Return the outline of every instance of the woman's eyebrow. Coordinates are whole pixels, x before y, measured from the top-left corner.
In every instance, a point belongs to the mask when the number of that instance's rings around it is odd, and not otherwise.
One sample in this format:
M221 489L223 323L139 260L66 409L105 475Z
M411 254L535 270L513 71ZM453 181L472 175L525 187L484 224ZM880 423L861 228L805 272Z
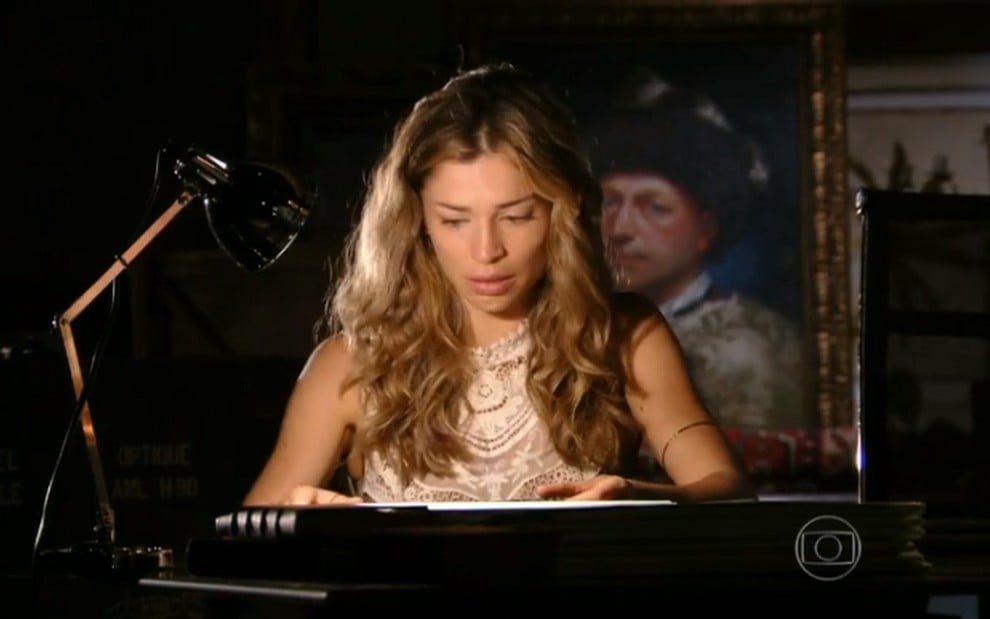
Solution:
M530 193L529 195L502 203L496 205L496 209L501 210L522 204L533 199L535 195ZM441 207L460 212L466 212L470 210L470 207L452 204L438 201L436 204Z

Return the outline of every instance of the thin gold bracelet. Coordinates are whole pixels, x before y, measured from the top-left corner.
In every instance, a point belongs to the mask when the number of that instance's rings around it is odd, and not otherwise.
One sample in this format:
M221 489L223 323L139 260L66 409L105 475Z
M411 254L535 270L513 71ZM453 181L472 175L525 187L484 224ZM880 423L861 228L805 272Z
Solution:
M674 432L666 441L661 451L660 466L665 469L665 459L666 453L672 441L682 433L694 427L705 425L717 425L714 420L700 420L685 425Z

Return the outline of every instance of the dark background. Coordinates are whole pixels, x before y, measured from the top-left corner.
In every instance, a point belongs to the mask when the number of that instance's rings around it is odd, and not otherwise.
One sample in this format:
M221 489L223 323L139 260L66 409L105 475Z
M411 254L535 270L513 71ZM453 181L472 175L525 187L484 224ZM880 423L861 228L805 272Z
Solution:
M318 155L328 166L298 171L319 181L321 204L298 243L270 271L248 278L217 253L200 211L183 213L146 251L119 285L119 302L103 368L92 386L94 413L108 472L114 479L143 479L136 497L121 488L116 501L121 542L182 544L190 535L210 533L213 517L238 501L268 454L288 390L306 355L330 272L327 263L349 226L367 160L381 149L388 128L417 95L443 82L460 63L470 42L462 23L468 3L429 1L411 3L300 1L40 3L21 0L0 4L0 56L4 157L0 227L0 517L0 573L25 569L44 490L72 410L70 386L61 345L49 324L101 274L141 228L155 173L156 152L166 143L197 144L224 158L267 157L298 163ZM846 56L850 63L909 57L990 52L982 3L876 2L846 3ZM54 488L44 547L87 537L93 511L91 483L79 436L74 437ZM81 356L89 357L108 313L110 295L104 295L76 322ZM172 453L186 445L187 461L125 466L121 460L128 447L156 447ZM168 165L153 208L163 209L171 200ZM309 131L339 135L334 148L309 140ZM163 498L162 484L183 483L187 496Z

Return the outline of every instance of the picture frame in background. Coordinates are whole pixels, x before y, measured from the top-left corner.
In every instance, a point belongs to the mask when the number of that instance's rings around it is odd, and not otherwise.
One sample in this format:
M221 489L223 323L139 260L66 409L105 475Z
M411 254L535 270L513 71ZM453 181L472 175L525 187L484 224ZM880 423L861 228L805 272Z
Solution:
M693 93L697 115L728 126L759 154L746 163L747 178L764 180L751 208L742 212L748 226L706 270L725 303L688 326L666 312L681 343L702 398L721 423L764 493L855 493L857 432L851 391L852 349L848 286L848 211L844 139L844 70L841 7L818 3L656 2L584 3L565 6L559 4L479 6L469 16L472 63L508 61L546 80L557 89L575 113L590 150L595 173L604 179L609 162L595 153L630 75L646 73L660 79L638 92L675 90ZM667 147L682 147L679 164L684 178L708 179L698 185L726 184L731 170L717 157L724 149L715 144L705 152L696 139L680 139L677 122L619 134L619 150L655 151ZM794 329L797 360L781 369L783 339L772 320L756 319L742 326L750 302ZM607 190L601 218L603 237L608 237L609 198ZM784 414L760 419L761 412L781 409ZM737 414L733 407L742 401L753 406Z

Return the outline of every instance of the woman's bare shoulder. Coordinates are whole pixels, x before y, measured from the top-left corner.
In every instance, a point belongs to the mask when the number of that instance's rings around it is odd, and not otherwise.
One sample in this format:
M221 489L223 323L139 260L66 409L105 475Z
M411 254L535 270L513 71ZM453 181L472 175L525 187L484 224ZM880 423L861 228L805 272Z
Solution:
M326 370L331 370L334 374L347 373L353 368L353 357L350 346L342 335L331 335L320 341L313 349L303 369L302 376L314 371L321 373Z
M352 350L345 338L338 336L330 336L317 344L304 365L297 382L297 392L302 397L313 397L325 402L329 401L341 406L348 412L348 419L357 415L357 401L356 376L358 372Z

